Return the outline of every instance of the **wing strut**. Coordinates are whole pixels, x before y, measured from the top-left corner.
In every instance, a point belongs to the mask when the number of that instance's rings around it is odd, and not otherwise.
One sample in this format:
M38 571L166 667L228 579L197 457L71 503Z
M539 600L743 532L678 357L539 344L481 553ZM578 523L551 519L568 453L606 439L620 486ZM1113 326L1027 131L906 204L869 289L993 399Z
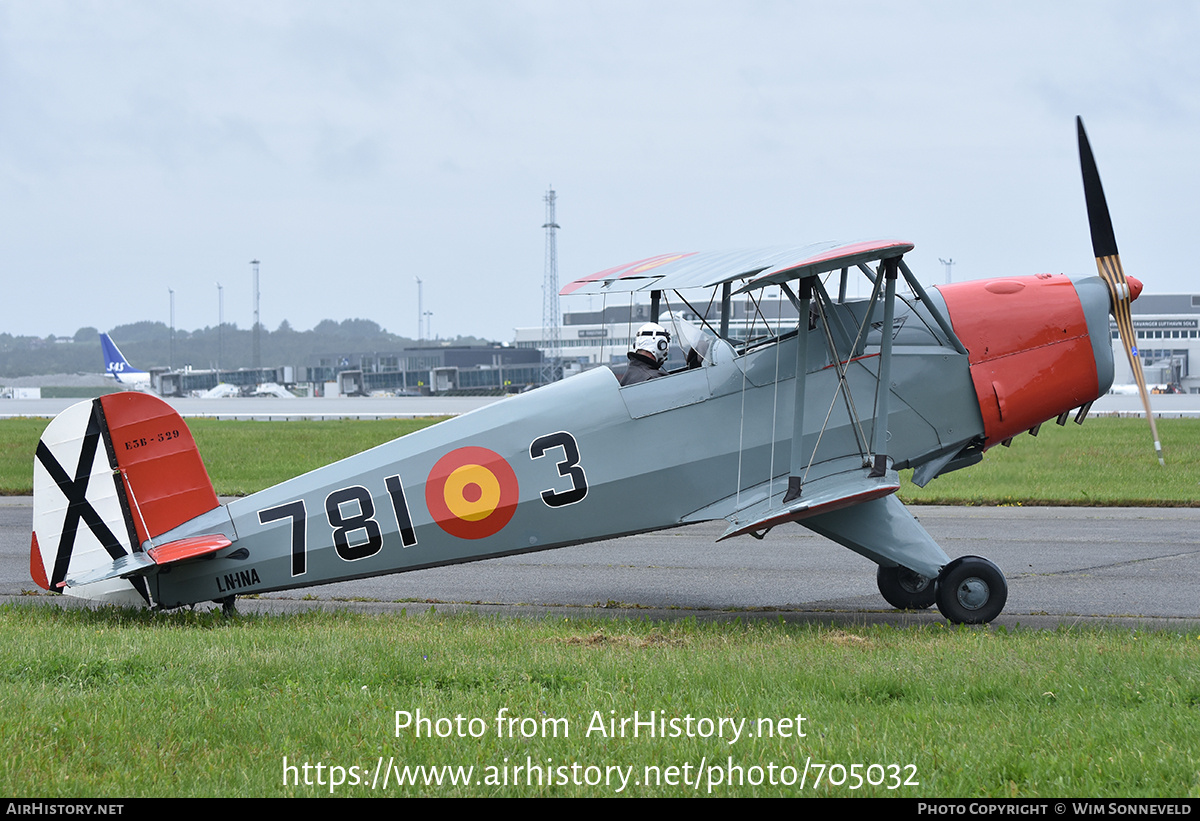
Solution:
M883 274L881 278L873 277L873 291L870 303L874 307L881 285L885 286L883 322L881 328L881 345L873 446L868 451L864 433L860 441L866 465L871 467L869 478L877 479L885 476L889 467L886 452L888 414L890 410L890 380L895 298L900 258L881 259ZM791 462L787 491L782 501L785 506L801 497L804 477L809 463L805 465L803 449L804 406L807 377L808 319L813 293L813 277L797 280L798 297L786 291L798 309L797 355ZM846 402L852 403L845 373L836 347L828 336L830 330L827 325L826 332L839 380L838 390L846 390ZM865 334L874 310L865 315L851 348L851 358L859 353L858 348L865 340ZM857 416L851 404L848 409L855 426L856 437L860 435ZM818 294L818 310L825 313ZM869 458L872 451L874 455L873 463Z
M853 344L840 321L833 312L829 297L819 279L807 280L813 283L818 323L822 324L832 365L838 378L838 383L821 429L804 469L802 483L806 478L815 459L834 408L840 394L846 407L864 467L870 467L869 453L866 436L854 402L848 379L846 367L850 360L843 361L841 353L833 337L832 321L837 323L837 331L847 351L852 350ZM799 311L799 299L786 283L781 283L780 288ZM869 314L864 321L869 323Z
M959 354L968 355L968 351L958 338L951 325L941 311L929 300L925 291L904 261L902 256L897 261L901 273L917 298L923 303L951 344Z
M898 266L896 258L889 258L882 261L885 284L884 317L881 329L881 347L874 431L874 465L869 476L874 479L884 476L888 468L887 447L887 431L890 408L890 397L894 312Z
M719 335L721 339L729 341L729 329L731 298L731 282L726 282L722 284L721 295L721 309L720 328Z
M797 351L795 369L795 383L793 425L791 451L791 468L788 483L788 488L783 499L785 505L799 498L802 490L803 457L805 393L807 378L808 342L808 326L812 293L811 279L807 278L798 281L799 298L797 328Z
M828 296L818 281L818 293L817 308L820 315L819 320L824 324L826 340L839 382L838 386L826 417L825 427L837 400L837 393L841 392L861 456L866 460L869 454L866 436L862 428L862 423L856 408L848 380L846 367L848 363L842 362L838 349L835 343L829 323L831 317L836 319L836 314L826 313L825 307L828 302ZM815 457L820 440L820 436L809 462L810 466ZM839 330L845 335L839 320ZM864 466L869 464L864 460Z
M881 258L877 272L858 264L872 282L872 293L852 338L833 312L829 294L815 275L798 276L794 293L784 276L771 277L797 309L795 379L788 482L781 500L775 495L773 478L756 487L757 499L742 507L740 471L735 512L724 515L731 523L722 539L749 533L758 535L783 522L800 521L889 496L899 489L899 480L888 454L888 424L891 407L891 382L897 281L902 274L909 283L915 283L898 253ZM817 322L825 322L824 335L833 360L829 367L836 368L837 383L827 414L810 453L806 453L805 430L810 328L814 295L817 300ZM869 435L854 405L847 365L864 357L868 334L874 326L880 328L880 348L868 356L879 358L873 407L874 426ZM822 474L810 482L809 471L838 400L837 391L842 391L860 453L825 460ZM935 316L951 347L961 350L961 343L917 284L913 290ZM878 301L883 301L882 320L876 323ZM751 285L763 286L765 279ZM849 345L845 353L838 346ZM930 565L935 573L939 564ZM839 286L839 300L844 296Z
M861 357L865 351L866 336L870 326L870 321L874 311L874 306L880 297L881 280L864 265L859 265L860 269L867 275L872 284L872 291L868 300L869 309L864 316L856 335L851 351L851 357Z
M874 445L869 448L854 405L846 374L825 313L822 292L817 294L817 309L825 326L826 339L838 378L838 386L829 411L838 400L836 393L844 391L844 399L866 467L871 467L869 478L877 479L885 476L888 470L887 445L887 420L890 409L890 378L893 338L890 330L894 322L894 310L900 258L882 259L885 289L878 385L875 412ZM820 434L806 464L803 451L804 406L807 377L808 330L807 323L813 296L814 278L805 278L797 281L798 295L793 295L784 282L781 286L798 309L797 355L791 462L788 488L782 501L785 506L801 497L804 479L819 447ZM873 312L869 311L865 317L852 347L851 357L863 337ZM878 293L880 282L876 281L871 302L873 306Z

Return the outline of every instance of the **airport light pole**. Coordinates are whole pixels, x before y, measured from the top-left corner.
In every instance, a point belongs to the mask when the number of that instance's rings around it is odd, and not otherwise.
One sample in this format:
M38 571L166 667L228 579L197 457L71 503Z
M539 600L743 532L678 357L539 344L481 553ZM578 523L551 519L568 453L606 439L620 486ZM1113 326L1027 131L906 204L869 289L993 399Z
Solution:
M218 335L217 380L221 382L220 373L223 350L223 287L219 281L216 284L218 292L218 312L219 316Z
M259 269L259 260L254 258L251 262L253 275L253 308L254 318L253 341L253 365L256 370L261 369L261 333L260 310Z
M946 284L951 284L952 276L952 267L954 263L954 259L945 259L939 258L939 261L945 266L946 272Z
M169 365L171 370L174 370L175 323L175 311L174 290L169 288L170 310L170 324L169 347Z
M423 300L423 284L420 277L415 277L418 290L418 305L417 348L423 347L424 334L422 328L423 328L424 316L422 300Z

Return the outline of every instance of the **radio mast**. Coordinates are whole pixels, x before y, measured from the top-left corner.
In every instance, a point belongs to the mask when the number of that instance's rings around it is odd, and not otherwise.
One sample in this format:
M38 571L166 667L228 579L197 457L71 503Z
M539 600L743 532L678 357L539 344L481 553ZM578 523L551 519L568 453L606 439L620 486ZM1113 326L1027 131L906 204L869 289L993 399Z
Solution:
M544 382L556 381L561 378L561 318L559 302L556 239L556 232L560 226L556 222L556 193L551 186L543 199L546 205L546 221L543 227L546 231L545 266L543 289L543 312L542 345L544 358L542 374Z

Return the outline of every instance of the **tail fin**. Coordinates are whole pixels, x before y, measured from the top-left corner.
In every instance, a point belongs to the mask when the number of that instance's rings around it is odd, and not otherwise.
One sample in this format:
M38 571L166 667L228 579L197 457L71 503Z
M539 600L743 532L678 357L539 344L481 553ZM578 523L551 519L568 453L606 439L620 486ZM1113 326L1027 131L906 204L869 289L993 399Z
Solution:
M140 392L121 392L71 406L51 421L38 444L34 466L34 499L31 574L36 583L48 590L116 604L153 605L148 581L138 571L153 564L143 553L148 541L201 514L220 506L189 429L176 412L162 400ZM100 581L71 584L71 580L91 578L108 575Z
M109 336L105 333L100 333L101 343L104 356L106 373L121 382L142 381L147 381L150 375L146 372L132 367Z

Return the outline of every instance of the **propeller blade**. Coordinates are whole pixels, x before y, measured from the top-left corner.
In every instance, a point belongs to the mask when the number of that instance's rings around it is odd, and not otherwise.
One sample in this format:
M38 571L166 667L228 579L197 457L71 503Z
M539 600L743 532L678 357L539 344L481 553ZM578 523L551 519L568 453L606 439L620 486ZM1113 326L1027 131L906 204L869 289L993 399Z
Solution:
M1158 435L1132 324L1130 305L1134 296L1122 267L1107 204L1094 158L1086 134L1081 117L1077 117L1077 127L1081 168L1092 242L1100 277L1108 287L1113 315L1134 376L1151 429L1156 455L1160 464L1165 466L1160 440Z

